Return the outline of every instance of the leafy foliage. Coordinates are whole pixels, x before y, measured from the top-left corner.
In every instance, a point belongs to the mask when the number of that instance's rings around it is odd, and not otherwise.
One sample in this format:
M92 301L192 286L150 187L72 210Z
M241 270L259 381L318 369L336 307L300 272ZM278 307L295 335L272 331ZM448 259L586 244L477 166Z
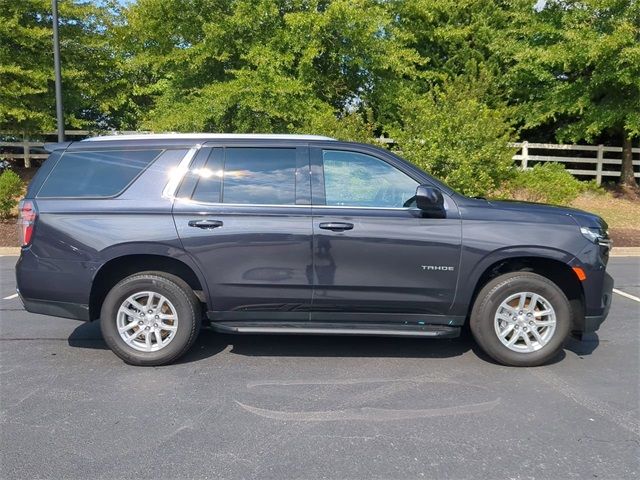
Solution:
M576 179L573 175L566 171L563 165L556 163L536 164L533 168L526 170L518 170L512 178L503 185L499 191L492 195L503 198L563 205L568 204L585 191L599 192L599 188L592 182L582 182Z
M349 132L346 137L358 137L368 129L370 105L374 104L379 90L391 87L398 78L415 76L414 65L421 61L416 52L404 46L395 33L395 26L384 4L373 0L295 1L275 0L220 2L213 0L163 2L156 0L141 0L128 9L125 45L131 52L127 67L138 79L139 103L153 105L142 117L143 127L159 130L198 130L250 132L291 132L316 129L321 124L329 124L324 130ZM337 125L336 119L347 119L349 125L344 128Z
M10 217L14 208L18 205L18 198L22 193L24 186L23 182L17 174L11 170L6 169L0 175L0 219L5 219Z
M504 107L492 108L482 101L482 88L470 86L468 78L461 77L442 88L435 88L427 94L406 98L401 106L402 123L389 131L398 144L397 148L403 156L465 194L474 196L485 195L509 177L513 169L512 156L515 150L507 146L512 137L513 132Z
M601 134L610 130L620 135L640 136L640 4L632 0L548 0L540 13L527 17L535 23L525 28L517 28L521 35L508 44L515 66L509 70L509 83L512 99L522 105L520 113L525 122L525 128L556 120L561 121L556 137L562 141L594 140Z
M0 0L0 130L16 133L49 131L55 129L51 3L49 0ZM60 12L61 62L63 69L65 120L67 127L83 127L104 128L118 125L126 95L126 83L117 63L110 35L113 11L108 8L106 2L101 6L70 0L62 0L59 7Z
M509 176L511 151L505 143L526 135L540 141L595 141L618 145L624 137L623 179L633 183L630 147L640 136L640 2L633 0L548 0L535 8L533 0L476 0L469 2L446 0L143 0L124 2L119 0L60 0L62 64L67 127L184 131L316 133L365 142L382 134L392 135L409 158L468 194L485 194ZM54 108L50 0L0 0L0 129L17 134L54 129Z
M640 137L640 3L634 0L548 0L539 13L522 17L520 22L505 31L500 48L503 54L512 64L505 76L505 83L510 101L520 107L517 111L525 129L547 124L555 125L557 140L575 142L583 140L591 142L603 136L613 138L616 145L626 139L623 169L632 172L631 159L631 139Z

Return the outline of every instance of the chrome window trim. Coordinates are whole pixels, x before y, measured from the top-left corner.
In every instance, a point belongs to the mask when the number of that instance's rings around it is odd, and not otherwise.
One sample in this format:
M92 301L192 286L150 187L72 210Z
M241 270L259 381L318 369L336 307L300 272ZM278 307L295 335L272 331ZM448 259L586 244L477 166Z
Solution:
M313 206L309 204L253 204L249 203L243 204L232 203L210 202L202 202L196 201L189 198L181 197L175 199L179 201L187 204L207 206L219 208L220 207L257 207L280 208L310 208Z
M416 208L402 207L374 207L352 206L333 206L304 204L254 204L248 203L244 204L212 202L201 202L195 201L189 198L181 197L175 199L186 204L207 206L219 208L224 207L244 207L279 208L301 208L324 209L343 209L362 210L409 211L420 210Z
M417 208L403 207L384 207L362 206L340 206L318 205L314 205L313 208L332 209L351 209L374 210L382 210L403 211L418 210Z
M171 175L168 182L165 186L162 193L162 197L174 200L177 190L185 176L189 172L189 167L195 156L202 146L199 144L189 149L178 165L175 170Z
M345 205L337 206L305 204L253 204L249 203L243 204L215 202L202 202L196 201L190 198L180 197L176 197L177 190L185 176L189 171L190 166L198 151L202 148L201 143L188 150L185 155L176 168L177 172L170 179L163 191L162 196L169 199L192 205L199 205L218 208L225 207L234 207L285 208L302 208L323 209L364 210L387 211L417 211L417 208L405 207L386 207L364 206L349 206ZM401 170L397 170L411 178L419 184L419 182ZM389 165L397 169L393 164ZM384 162L386 160L377 159Z

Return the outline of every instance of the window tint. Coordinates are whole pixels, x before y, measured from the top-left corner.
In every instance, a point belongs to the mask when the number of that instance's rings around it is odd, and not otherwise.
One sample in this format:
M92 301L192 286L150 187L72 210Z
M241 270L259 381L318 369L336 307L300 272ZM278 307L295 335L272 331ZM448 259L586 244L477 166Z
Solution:
M409 206L407 202L414 197L418 183L388 163L368 155L345 151L325 150L323 154L323 159L326 205L333 206L356 206L398 208Z
M70 152L64 153L44 183L38 194L39 197L106 197L118 194L144 169L160 154L161 150L113 150L109 151L79 152Z
M226 151L223 182L223 202L239 204L269 204L284 205L295 204L295 186L296 150L292 148L227 148Z
M222 178L223 148L212 149L206 164L201 169L197 166L188 173L197 179L197 184L191 198L196 201L210 203L219 203L220 199Z

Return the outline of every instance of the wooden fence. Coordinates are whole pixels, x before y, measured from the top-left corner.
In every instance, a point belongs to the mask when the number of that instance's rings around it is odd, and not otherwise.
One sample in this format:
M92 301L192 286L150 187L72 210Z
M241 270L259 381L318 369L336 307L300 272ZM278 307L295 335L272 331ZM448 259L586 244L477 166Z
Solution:
M514 161L524 168L531 168L536 162L555 162L564 164L569 172L576 176L595 177L596 183L600 185L604 177L620 177L620 167L613 171L610 166L621 166L622 148L602 145L592 146L586 145L552 144L521 142L510 145L519 149L519 153L513 156ZM633 159L633 166L640 166L640 160ZM640 148L633 148L634 159L639 152ZM635 177L640 179L640 172L635 172ZM565 153L569 155L558 155L559 152Z
M0 160L4 159L13 160L23 160L25 168L30 168L32 165L31 160L36 159L47 159L48 153L44 151L43 147L45 142L30 141L12 142L4 142L0 141ZM68 140L80 140L83 138L98 134L87 130L66 130L65 134ZM45 132L40 135L47 136L56 136L57 132ZM122 134L139 133L141 132L120 132Z
M586 145L552 144L522 142L509 145L518 149L518 153L513 156L513 160L523 168L531 168L535 163L544 162L555 162L564 164L569 172L577 176L586 177L594 177L599 186L604 177L620 177L620 169L622 148L602 145L592 146ZM30 168L32 159L44 159L49 155L41 149L45 143L24 141L22 142L0 142L0 158L16 160L20 159L24 161L24 166ZM77 131L69 131L67 135L86 136L91 132ZM389 138L376 139L376 143L394 143ZM634 157L640 153L640 148L633 148ZM640 166L640 160L633 159L634 166ZM2 153L3 147L10 147L8 153ZM640 172L636 172L635 177L640 179ZM610 166L619 166L613 171Z

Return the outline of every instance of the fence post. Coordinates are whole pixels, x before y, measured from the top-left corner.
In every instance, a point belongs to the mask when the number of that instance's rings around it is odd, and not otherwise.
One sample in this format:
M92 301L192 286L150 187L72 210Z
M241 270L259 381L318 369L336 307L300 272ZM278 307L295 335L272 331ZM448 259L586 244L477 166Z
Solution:
M600 186L602 181L603 161L604 157L604 148L602 144L599 144L598 147L597 153L596 176L596 183L599 187Z
M30 149L28 141L24 141L23 144L24 158L24 162L25 168L29 168L31 167L30 154Z
M525 171L528 167L528 141L524 141L522 144L522 153L521 168Z

